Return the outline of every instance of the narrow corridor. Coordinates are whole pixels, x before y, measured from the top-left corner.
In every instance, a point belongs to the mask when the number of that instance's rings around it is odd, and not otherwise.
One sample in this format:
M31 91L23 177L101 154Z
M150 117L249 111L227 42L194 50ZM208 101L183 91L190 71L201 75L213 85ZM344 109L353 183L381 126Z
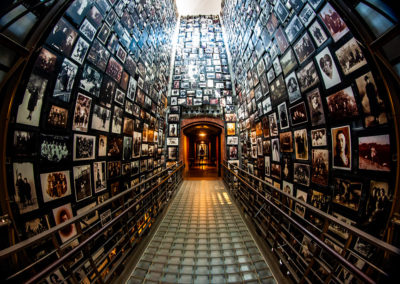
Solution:
M270 269L241 217L237 207L231 200L221 180L185 180L153 238L139 261L127 283L272 283L276 282Z

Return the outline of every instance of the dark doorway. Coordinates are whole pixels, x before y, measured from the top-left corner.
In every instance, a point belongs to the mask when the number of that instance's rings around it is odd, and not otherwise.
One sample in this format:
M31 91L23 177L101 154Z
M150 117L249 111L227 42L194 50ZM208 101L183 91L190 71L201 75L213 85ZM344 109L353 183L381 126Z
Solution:
M219 166L221 162L221 128L205 123L199 125L189 126L183 130L184 138L184 152L185 160L187 165L185 173L185 177L192 178L218 178L220 174Z

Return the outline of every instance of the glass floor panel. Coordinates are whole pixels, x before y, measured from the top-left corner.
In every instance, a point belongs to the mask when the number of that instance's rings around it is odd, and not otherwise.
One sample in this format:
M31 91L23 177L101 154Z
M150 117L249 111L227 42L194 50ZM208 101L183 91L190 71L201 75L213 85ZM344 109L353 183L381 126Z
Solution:
M154 236L131 274L130 279L125 283L276 283L269 267L259 250L242 219L237 207L231 201L221 180L185 180L181 188L177 194Z

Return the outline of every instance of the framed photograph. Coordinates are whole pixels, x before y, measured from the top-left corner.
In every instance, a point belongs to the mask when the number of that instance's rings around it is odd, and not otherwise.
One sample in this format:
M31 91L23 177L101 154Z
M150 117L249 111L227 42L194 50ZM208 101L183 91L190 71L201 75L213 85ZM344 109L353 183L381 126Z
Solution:
M22 163L13 163L14 183L13 191L10 187L10 197L15 201L18 208L20 215L34 210L39 208L34 177L34 173L33 164L28 162L24 162Z
M281 23L283 24L286 20L289 15L289 12L283 3L279 0L275 3L274 10L275 14Z
M327 141L326 128L319 128L321 129L317 129L311 130L312 146L315 147L323 146L327 146Z
M76 75L78 70L78 66L68 59L66 57L63 62L60 70L57 76L55 87L53 93L53 97L65 102L69 102Z
M289 98L289 102L292 103L296 102L298 100L302 97L301 94L299 85L296 77L294 72L291 73L285 77L285 81Z
M55 26L50 34L47 39L47 43L60 52L66 56L70 56L72 49L76 39L77 39L78 35L77 31L62 17Z
M350 125L340 126L342 127L331 128L332 150L332 167L336 169L348 170L349 171L351 170L352 162L351 140Z
M101 13L97 7L98 6L94 5L92 7L86 16L96 28L96 29L99 28L103 20L103 17Z
M175 137L177 138L173 137L167 137L167 146L178 146L179 144L179 138Z
M40 72L40 73L44 73L47 75L51 75L55 70L56 65L57 61L57 55L51 52L47 49L43 47L42 47L34 65L34 69Z
M295 57L295 55L292 49L293 48L289 48L285 54L280 58L280 61L283 73L285 76L291 71L298 66L297 61Z
M333 94L327 97L326 97L329 113L333 121L334 120L342 120L355 117L359 115L357 104L354 95L353 91L351 86L348 87Z
M392 156L390 146L390 136L386 134L387 135L381 135L361 137L358 138L359 150L358 152L359 156L359 169L390 172L391 168Z
M236 135L236 123L228 123L226 124L227 126L227 134L228 136L232 136Z
M280 129L282 130L288 128L289 128L289 122L288 115L287 111L286 102L284 102L279 105L278 106L278 112L280 124Z
M310 182L310 165L306 164L296 163L294 163L294 182L305 186L309 186Z
M68 110L54 105L52 105L49 112L47 120L47 125L51 127L64 128L65 130L67 122L68 118Z
M109 136L108 143L107 156L112 157L122 157L123 147L123 141L122 137L116 136Z
M238 145L239 141L239 138L236 136L228 136L227 139L227 145Z
M270 135L273 136L277 136L278 134L278 128L276 112L274 112L269 115L268 116L269 123Z
M280 151L279 138L274 138L271 140L272 148L272 161L279 162L280 162Z
M93 41L94 38L97 31L95 27L86 19L85 19L82 24L79 30L89 41Z
M313 87L319 83L319 77L315 68L313 61L310 61L308 64L298 71L296 73L300 87L301 92L304 92Z
M326 34L318 21L319 20L315 20L311 26L309 28L309 32L311 35L317 47L320 47L328 38L328 36Z
M321 125L321 124L325 124L325 116L322 104L322 101L318 87L308 93L307 96L307 100L309 108L310 118L313 127L314 126Z
M121 90L118 88L117 87L115 94L114 101L121 105L124 105L125 99L125 93Z
M265 175L267 176L271 176L271 165L270 156L265 156Z
M79 86L80 88L97 97L99 97L102 78L102 75L88 64L85 64L83 72L80 81Z
M349 235L349 234L348 230L341 226L332 222L329 225L328 230L332 232L336 235L345 240L348 239ZM340 221L352 226L356 225L356 222L348 218L347 218L336 212L332 212L332 215Z
M293 132L290 131L286 132L280 133L280 147L281 145L280 151L283 152L293 152L293 142L292 133Z
M94 105L93 109L92 118L92 123L91 128L97 130L105 132L109 132L110 129L111 111L98 105Z
M294 50L300 65L308 59L315 50L314 46L310 37L308 33L306 31L294 45Z
M94 186L94 191L96 194L101 191L106 190L107 183L106 180L106 162L104 161L100 161L98 162L94 162L93 165Z
M285 32L290 43L293 43L294 41L300 33L303 28L303 25L297 15L294 15L285 29Z
M110 161L107 163L107 167L108 179L110 179L115 178L121 176L121 161Z
M292 126L296 126L307 122L308 120L305 104L304 102L301 102L289 108L289 110L292 122Z
M132 154L132 158L136 158L140 157L140 153L141 147L140 148L142 141L142 133L136 131L134 132L133 133L133 145Z
M176 147L168 147L168 159L171 160L177 160L178 156L177 158L178 152L178 148Z
M299 15L299 17L301 21L304 25L306 28L310 23L316 16L316 15L312 7L307 3L306 4Z
M304 218L306 209L306 207L297 202L296 201L295 208L295 213L301 217ZM306 203L307 201L307 193L301 190L297 189L296 196L297 199Z
M100 214L101 226L103 227L107 224L112 221L111 210L112 209L109 209L104 212Z
M316 61L320 71L324 83L325 89L328 89L340 83L341 81L339 74L331 54L328 47L325 47L322 51L315 56Z
M44 173L40 174L41 187L42 191L43 200L45 203L65 197L71 195L71 190L70 175L69 171L55 171L57 172Z
M15 132L14 130L13 145L13 152L12 154L19 157L32 157L37 155L36 144L36 137L37 137L35 132L25 131L16 130Z
M53 214L56 226L72 218L73 216L71 205L72 204L68 203L66 204L61 206L53 209ZM71 224L58 231L60 238L63 243L67 241L73 237L77 234L77 232L75 224Z
M276 76L280 75L282 72L282 68L280 64L279 58L277 56L273 61L273 66ZM254 82L254 85L257 85L258 84L258 80L257 82Z
M282 174L284 179L292 180L293 174L293 166L291 156L285 156L285 154L282 158Z
M271 111L272 111L272 105L270 96L267 96L265 100L262 101L262 103L263 113L266 114Z
M79 202L92 196L91 185L91 169L90 165L84 165L80 166L74 166L73 169L74 180L75 190L75 197L77 202Z
M302 129L294 131L295 149L296 159L301 160L309 160L308 156L309 151L308 142L307 129Z
M98 155L99 157L106 156L107 154L107 136L103 135L99 135L98 144Z
M337 58L344 74L347 75L367 64L367 62L362 52L360 47L357 43L356 39L353 37L346 43L335 52Z
M346 34L349 30L346 24L345 23L336 11L330 4L331 3L326 3L319 13L319 15L321 19L330 33L334 41L336 42Z
M288 0L287 3L290 4L291 8L296 12L297 15L301 10L301 9L304 5L304 2L306 1L300 0ZM316 0L312 0L314 1Z
M40 155L41 161L48 163L57 163L64 162L70 159L71 154L70 145L70 140L69 136L60 136L40 134Z
M287 97L287 93L282 74L274 80L270 86L271 98L272 105L274 106L285 100Z
M380 96L379 96L374 78L371 72L369 72L356 79L357 86L360 97L361 104L365 118L365 126L370 127L381 124L385 124L388 120L385 110L385 106Z
M131 158L132 154L132 144L133 138L131 137L124 136L123 141L123 160L129 160Z
M74 142L73 157L73 161L75 161L90 160L95 158L95 146L96 138L97 137L88 135L74 134Z
M313 149L312 152L312 182L319 185L323 186L327 186L328 184L329 166L329 151L325 149Z
M229 160L237 160L238 158L238 146L234 145L236 146L229 146L228 149L228 154Z
M279 27L276 32L275 34L275 38L281 53L282 54L284 53L289 46L289 44L283 31L281 27Z
M44 232L50 228L49 220L48 219L48 215L43 215L39 217L29 220L24 223L24 227L22 232L25 238L28 239L39 234Z
M39 126L39 124L43 99L47 84L48 81L35 74L31 74L29 81L26 88L22 102L19 106L17 116L16 122L22 124L32 126Z
M106 73L107 74L113 78L116 82L119 82L121 78L123 69L122 65L116 61L113 57L110 57L110 59L107 66Z
M335 177L333 183L334 181L334 189L333 202L342 206L346 207L355 211L358 211L362 192L362 183L355 181L353 181L346 179Z
M169 136L176 137L178 136L178 124L176 123L172 123L170 124L169 125Z
M271 163L271 175L272 177L277 179L281 179L281 165L278 163Z
M108 108L110 108L116 87L116 85L114 81L109 77L108 76L104 76L101 86L99 100L101 105L105 106Z
M126 59L127 55L127 53L123 47L119 44L117 49L116 56L122 63L124 63Z
M80 93L78 93L78 94L75 106L73 121L72 126L72 130L76 131L87 132L88 130L89 117L90 113L92 99Z
M111 128L111 132L116 134L120 134L122 130L123 114L123 109L114 105L114 110L112 118Z

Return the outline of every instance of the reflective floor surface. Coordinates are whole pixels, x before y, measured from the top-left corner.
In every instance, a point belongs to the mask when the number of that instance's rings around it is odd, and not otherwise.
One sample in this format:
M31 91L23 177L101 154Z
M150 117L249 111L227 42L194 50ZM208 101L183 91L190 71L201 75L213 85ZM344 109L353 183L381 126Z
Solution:
M240 215L237 207L231 200L221 180L185 180L153 238L133 271L127 283L264 283L276 283L271 271Z

